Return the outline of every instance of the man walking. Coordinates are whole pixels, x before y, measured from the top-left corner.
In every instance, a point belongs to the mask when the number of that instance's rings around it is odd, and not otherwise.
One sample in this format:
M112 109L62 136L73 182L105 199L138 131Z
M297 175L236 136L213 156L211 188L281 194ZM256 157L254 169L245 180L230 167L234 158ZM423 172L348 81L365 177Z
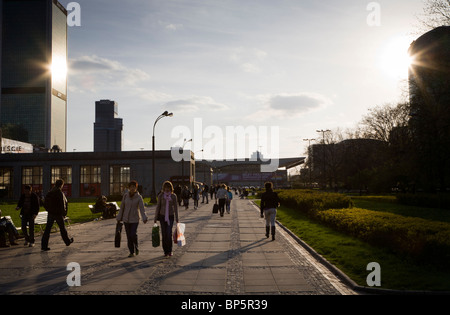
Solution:
M39 197L32 191L32 187L29 185L24 186L24 192L21 196L16 209L17 210L21 209L20 215L21 217L21 221L22 231L24 235L25 239L25 246L33 247L35 242L34 233L34 229L35 219L39 212L40 204ZM27 232L27 225L29 229Z
M67 205L68 203L66 197L62 191L62 188L64 184L63 180L60 179L56 181L55 185L51 191L45 196L44 206L48 213L48 216L46 228L42 238L42 243L41 247L43 251L49 251L48 245L51 229L55 221L56 221L60 230L61 236L67 247L73 242L73 238L69 239L67 231L64 223L64 219L67 214Z

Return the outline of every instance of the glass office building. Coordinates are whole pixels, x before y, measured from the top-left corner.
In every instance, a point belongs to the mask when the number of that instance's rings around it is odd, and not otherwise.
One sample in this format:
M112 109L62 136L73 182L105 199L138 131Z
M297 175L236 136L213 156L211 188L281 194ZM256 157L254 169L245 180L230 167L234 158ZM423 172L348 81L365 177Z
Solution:
M13 139L31 143L37 146L49 149L56 145L66 152L67 130L67 10L56 0L0 0L1 29L0 40L0 51L1 69L0 82L1 88L0 121L3 128L10 128L14 130Z

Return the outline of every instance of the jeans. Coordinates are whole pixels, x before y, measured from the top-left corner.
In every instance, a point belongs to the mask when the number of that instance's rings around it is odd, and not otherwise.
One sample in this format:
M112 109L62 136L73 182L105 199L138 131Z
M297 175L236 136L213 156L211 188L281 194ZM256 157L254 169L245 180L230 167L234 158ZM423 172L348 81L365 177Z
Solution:
M219 203L218 201L220 214L222 216L224 215L225 207L226 200L224 197L223 199L219 199Z
M61 236L66 245L68 246L71 244L71 240L69 239L67 231L65 227L64 221L64 217L61 215L53 215L49 213L48 214L46 228L42 237L42 243L41 245L42 249L47 249L51 230L55 221L59 227Z
M277 212L276 208L272 208L268 209L264 209L265 213L266 227L273 226L271 227L275 227L276 214Z
M162 244L165 256L171 253L172 252L173 244L173 238L172 231L174 223L174 216L169 216L169 224L165 221L165 217L161 215L159 216L162 238Z
M27 216L23 215L21 219L21 223L22 231L24 235L25 239L26 242L35 244L34 232L34 228L35 224L34 220L33 215ZM27 229L27 228L27 224L29 228L29 233Z
M134 254L138 249L138 243L137 230L139 223L125 223L124 221L125 231L126 231L128 248L130 252L130 254Z

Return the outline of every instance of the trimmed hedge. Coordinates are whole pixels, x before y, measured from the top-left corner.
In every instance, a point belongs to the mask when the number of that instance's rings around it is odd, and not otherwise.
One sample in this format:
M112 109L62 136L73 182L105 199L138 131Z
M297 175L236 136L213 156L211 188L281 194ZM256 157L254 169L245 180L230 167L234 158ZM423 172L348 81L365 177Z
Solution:
M282 205L301 211L316 220L339 231L367 242L373 245L388 248L394 252L406 255L420 261L447 264L450 260L450 223L429 220L413 217L408 217L391 213L354 208L351 198L342 194L300 190L287 190L278 192Z
M330 193L318 192L310 190L288 190L284 191L278 192L278 195L283 205L289 207L299 210L309 215L316 211L320 210L324 210L338 208L349 208L353 206L353 203L350 197L341 194L335 193Z
M315 212L315 217L322 222L340 231L358 238L376 246L381 246L389 248L396 252L404 254L423 261L435 261L446 262L450 261L450 223L432 221L419 218L407 217L390 213L374 211L356 208L350 209L334 209Z

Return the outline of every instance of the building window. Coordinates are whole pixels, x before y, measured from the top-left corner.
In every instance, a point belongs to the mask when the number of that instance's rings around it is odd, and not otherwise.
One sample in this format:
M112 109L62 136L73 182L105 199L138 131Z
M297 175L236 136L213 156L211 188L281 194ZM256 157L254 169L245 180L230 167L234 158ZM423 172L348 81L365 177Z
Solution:
M0 168L0 198L13 198L13 169L11 168Z
M64 181L64 185L62 190L68 198L72 196L72 168L69 166L53 166L51 169L51 184L54 185L56 181L56 180L61 179Z
M130 181L130 167L128 166L111 166L110 169L110 194L113 195L122 195L127 187L127 186Z
M101 166L81 166L80 175L80 197L95 196L101 196Z
M52 185L54 185L56 181L56 180L61 179L63 180L65 184L72 184L72 168L68 166L53 166L51 170L52 176L51 181Z
M39 167L23 167L22 172L22 192L25 185L29 185L32 186L33 191L39 195L43 196L43 167L37 166Z

